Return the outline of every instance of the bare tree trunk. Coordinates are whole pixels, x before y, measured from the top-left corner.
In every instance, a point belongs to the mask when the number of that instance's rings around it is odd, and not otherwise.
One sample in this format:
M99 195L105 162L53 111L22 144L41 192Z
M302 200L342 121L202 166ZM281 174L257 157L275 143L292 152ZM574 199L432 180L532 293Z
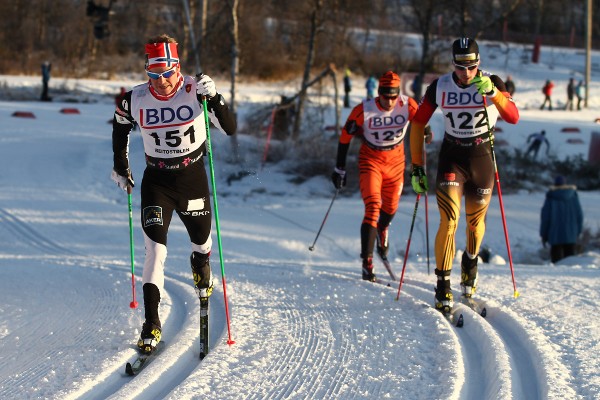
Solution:
M293 141L297 141L300 133L303 108L306 97L307 84L309 80L312 66L314 61L316 36L319 25L319 12L323 4L323 0L315 0L315 6L311 15L311 26L308 52L300 93L298 98L298 102L292 135Z
M232 19L231 25L232 47L231 72L231 91L230 106L234 115L236 115L236 102L235 98L237 78L239 73L239 46L238 23L238 12L239 0L230 0ZM232 141L234 160L238 165L240 161L238 146L237 136L233 134Z

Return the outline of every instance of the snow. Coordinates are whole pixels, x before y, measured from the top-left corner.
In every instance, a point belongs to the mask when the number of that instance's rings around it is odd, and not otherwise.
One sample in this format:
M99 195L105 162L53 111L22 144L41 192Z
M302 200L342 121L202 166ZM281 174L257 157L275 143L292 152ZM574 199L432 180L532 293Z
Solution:
M133 194L136 289L140 307L131 310L131 268L129 250L127 197L109 178L112 162L111 137L112 97L122 85L130 87L137 82L65 81L53 77L50 88L68 88L69 94L57 95L52 103L0 100L0 156L5 166L0 178L0 394L2 399L159 399L600 399L598 360L600 326L594 319L600 299L599 284L600 252L592 251L551 264L538 236L539 216L545 189L503 196L519 298L515 296L497 196L490 207L484 244L493 250L492 263L481 264L478 296L487 302L488 317L484 319L463 307L465 327L454 328L431 306L435 282L433 248L438 213L434 195L420 201L400 298L395 300L399 284L390 280L381 263L375 266L384 286L360 280L359 232L363 204L358 194L337 197L313 251L309 252L334 192L327 176L318 176L300 185L291 184L279 165L260 166L264 141L241 133L238 141L251 174L228 185L227 176L240 170L228 160L232 141L216 131L212 133L224 264L220 265L214 230L213 272L225 271L233 344L229 346L222 278L211 298L211 352L200 363L198 339L198 304L188 263L190 248L185 228L177 218L172 219L166 268L166 287L160 309L166 350L137 377L125 377L124 364L136 357L135 343L143 320L140 277L144 253L139 216L139 186ZM516 99L522 118L516 127L500 122L501 138L522 149L528 134L545 128L555 155L587 154L591 132L600 130L593 120L600 117L599 74L594 70L590 108L580 112L538 111L544 79L556 80L555 102L564 101L568 76L581 73L582 58L564 49L543 49L539 66L521 62L519 46L512 46L504 63L504 53L483 67L503 77L511 73L517 85ZM407 189L390 232L392 261L396 274L400 274L416 197ZM288 95L295 87L288 84L240 83L240 113L248 112L251 102L276 102L285 85ZM585 216L585 226L597 233L600 225L599 192L579 192ZM0 77L1 86L39 94L40 77ZM130 155L134 176L140 183L143 169L143 151L138 132L132 139ZM579 126L582 144L567 144L561 127ZM458 229L456 267L465 244L464 225ZM14 111L32 111L36 119L10 117ZM83 103L60 102L70 96L87 100ZM80 114L60 114L65 107L80 109ZM483 62L494 53L482 44ZM459 288L459 273L451 276L455 290ZM425 226L425 200L428 204L429 226ZM363 91L352 93L355 104ZM430 263L427 257L427 236L430 243Z

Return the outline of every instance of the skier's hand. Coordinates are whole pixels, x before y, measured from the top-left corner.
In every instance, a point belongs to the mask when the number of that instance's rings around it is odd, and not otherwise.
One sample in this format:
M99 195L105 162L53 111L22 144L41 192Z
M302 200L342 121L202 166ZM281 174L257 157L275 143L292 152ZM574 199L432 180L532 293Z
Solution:
M346 184L346 171L342 169L340 169L336 167L333 172L331 176L333 184L336 189L339 189L343 188Z
M543 238L541 238L542 243L543 247L543 248L547 248L547 240Z
M495 87L494 86L489 76L482 76L478 75L473 78L469 83L475 85L480 95L491 95Z
M434 136L430 126L428 124L424 129L424 136L425 142L426 144L430 144L433 140L433 138Z
M215 84L213 80L207 75L202 75L197 83L197 94L207 97L207 99L213 98L217 93Z
M125 171L123 175L122 175L118 173L113 169L111 173L111 178L122 190L127 191L128 186L130 187L134 187L134 181L131 173L130 170Z
M428 186L427 177L423 167L418 165L413 165L413 169L411 175L411 182L415 193L420 194L424 193L428 191Z

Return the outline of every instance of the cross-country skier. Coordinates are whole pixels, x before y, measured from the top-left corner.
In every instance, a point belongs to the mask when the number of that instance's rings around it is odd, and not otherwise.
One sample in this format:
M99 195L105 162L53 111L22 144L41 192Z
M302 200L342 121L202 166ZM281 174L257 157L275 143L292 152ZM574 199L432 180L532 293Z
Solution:
M428 87L413 121L410 134L412 170L412 185L415 192L422 193L427 191L428 185L423 162L423 129L438 106L442 110L445 126L445 134L439 156L436 184L436 197L441 220L435 241L437 287L435 292L435 308L444 312L450 312L453 306L453 296L450 283L452 264L455 254L455 235L460 215L461 197L465 197L466 227L466 249L462 256L461 269L461 285L464 297L470 297L475 290L477 281L477 257L485 231L485 217L493 191L495 171L490 143L491 129L495 124L499 114L506 123L516 124L519 119L518 110L500 77L479 69L480 59L477 42L470 38L462 38L455 41L452 46L454 72L446 74L437 79Z
M146 252L142 276L145 318L138 344L140 351L144 353L152 352L161 339L161 322L159 318L158 308L164 284L164 266L167 254L167 235L173 212L177 213L187 230L191 243L192 252L190 258L194 281L199 297L209 297L213 288L213 280L209 260L211 248L211 210L208 181L203 159L205 152L206 129L201 100L204 95L207 99L209 117L214 124L228 135L235 134L236 120L221 96L216 90L214 81L204 74L198 82L193 77L181 75L176 40L166 35L149 39L145 47L147 82L134 87L117 106L113 122L113 141L114 165L111 177L123 191L135 185L129 166L128 152L129 134L135 123L139 126L143 140L146 164L141 189L141 222L144 234Z
M331 178L336 189L342 188L346 182L346 158L352 138L359 137L362 141L358 160L360 192L365 206L361 230L362 280L376 281L372 261L374 244L377 239L377 250L382 257L387 257L388 247L388 228L397 210L404 182L405 158L403 142L406 130L417 109L417 103L412 98L400 93L400 77L392 71L388 71L379 78L378 95L375 99L367 99L355 107L350 114L339 139L336 165Z

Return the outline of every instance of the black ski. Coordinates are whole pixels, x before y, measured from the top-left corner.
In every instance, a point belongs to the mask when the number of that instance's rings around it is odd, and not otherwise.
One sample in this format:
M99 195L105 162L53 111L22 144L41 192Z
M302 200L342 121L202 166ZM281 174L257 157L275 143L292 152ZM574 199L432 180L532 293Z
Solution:
M463 327L464 323L464 321L463 314L456 309L457 308L452 308L450 312L446 312L439 310L446 319L454 326L459 328Z
M469 308L484 318L487 316L487 311L485 302L483 300L477 299L470 297L461 296L461 303Z
M157 346L153 352L149 354L140 354L136 360L132 363L128 362L126 365L126 374L130 376L136 375L144 368L149 364L152 359L156 358L156 356L160 354L165 347L165 342L160 341Z
M393 281L397 281L398 280L392 269L392 268L391 264L386 256L384 256L378 252L377 253L378 255L384 265L390 276Z
M200 297L200 333L199 337L200 341L200 358L201 360L208 354L209 350L209 297Z

